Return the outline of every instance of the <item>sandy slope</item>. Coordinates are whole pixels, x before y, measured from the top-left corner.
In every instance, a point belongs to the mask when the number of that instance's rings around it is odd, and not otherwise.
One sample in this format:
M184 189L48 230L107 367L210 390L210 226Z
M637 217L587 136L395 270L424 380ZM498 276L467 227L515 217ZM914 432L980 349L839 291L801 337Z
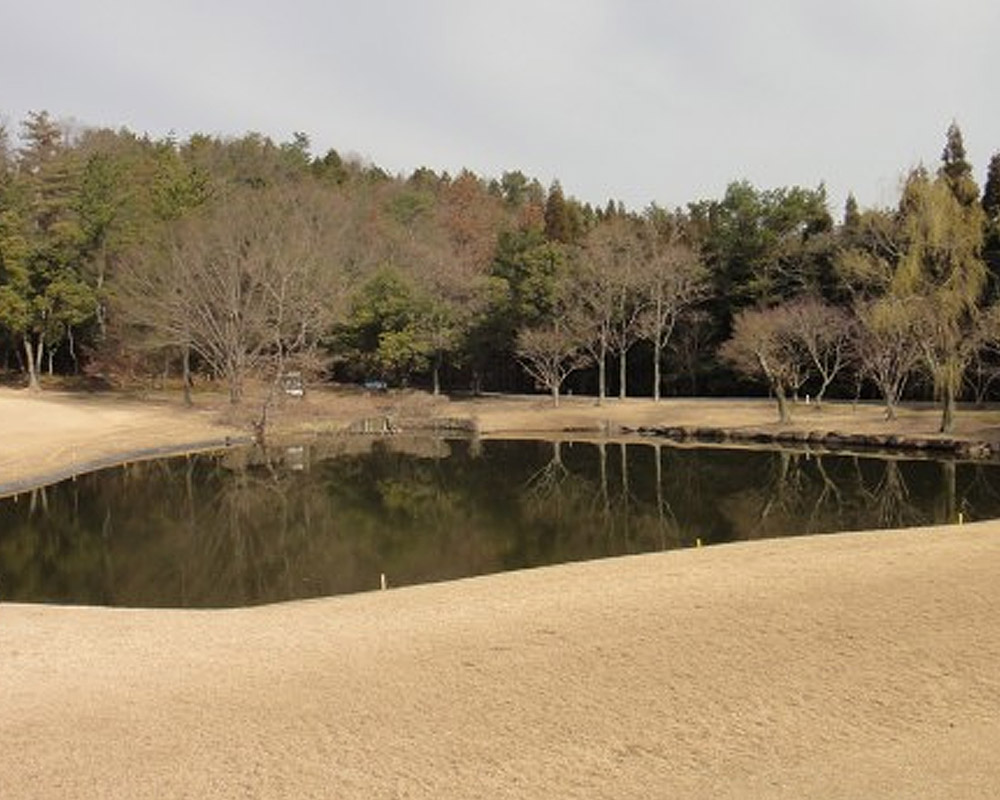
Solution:
M379 593L237 611L166 612L0 606L0 797L707 797L995 797L1000 781L1000 587L1000 535L992 523L947 530L770 541L567 566Z
M0 797L556 797L605 798L654 797L996 797L1000 776L1000 523L982 523L958 528L767 541L558 567L385 592L243 610L178 612L0 605ZM129 419L96 415L84 407L85 423L47 426L53 447L83 434L125 436ZM10 459L11 419L0 402L0 452Z
M184 409L177 403L170 405L46 392L40 395L32 395L25 391L0 389L0 487L13 482L44 481L47 477L90 468L93 462L139 451L145 449L223 439L227 436L245 435L245 431L217 424L214 411Z

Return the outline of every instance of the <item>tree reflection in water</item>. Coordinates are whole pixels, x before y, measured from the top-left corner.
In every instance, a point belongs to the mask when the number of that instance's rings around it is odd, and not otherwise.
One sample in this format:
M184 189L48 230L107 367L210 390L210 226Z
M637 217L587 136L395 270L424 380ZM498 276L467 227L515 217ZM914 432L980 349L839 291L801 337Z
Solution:
M860 459L854 459L860 495L867 500L877 527L888 528L915 526L928 523L928 518L911 500L911 493L898 461L889 459L881 463L882 471L875 482L869 484L860 465Z
M351 437L268 451L253 449L126 465L0 501L0 599L118 605L204 607L241 605L375 589L383 573L394 586L576 560L710 543L859 528L896 527L1000 515L1000 476L997 465L905 460L803 452L684 448L660 441L610 442L527 442Z

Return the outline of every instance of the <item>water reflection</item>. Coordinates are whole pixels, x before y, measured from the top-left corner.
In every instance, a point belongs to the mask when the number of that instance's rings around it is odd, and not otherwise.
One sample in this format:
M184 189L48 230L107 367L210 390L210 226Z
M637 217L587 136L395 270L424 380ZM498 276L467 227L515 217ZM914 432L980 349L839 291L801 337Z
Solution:
M125 465L0 501L0 599L138 606L216 607L241 605L375 589L383 572L394 586L539 565L719 542L848 529L907 526L1000 516L1000 473L996 465L884 459L784 451L688 449L661 443L480 442L355 437L266 452L252 449Z

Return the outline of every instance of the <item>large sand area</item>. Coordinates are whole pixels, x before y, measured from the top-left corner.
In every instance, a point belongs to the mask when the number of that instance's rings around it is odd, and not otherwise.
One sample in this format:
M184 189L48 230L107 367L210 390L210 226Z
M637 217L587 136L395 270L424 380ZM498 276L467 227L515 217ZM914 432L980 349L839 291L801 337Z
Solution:
M766 541L586 563L366 594L228 611L159 611L0 604L0 798L71 797L658 798L662 797L993 798L1000 782L1000 522L950 527ZM243 428L220 426L211 407L189 412L176 404L0 391L0 483L26 480L125 452L241 435ZM610 419L693 420L693 424L766 425L773 410L760 403L615 403L599 409L581 400L548 417L543 402L496 400L477 406L458 403L421 412L475 416L486 433L550 429ZM878 410L830 408L821 425L845 430L878 427ZM308 428L339 413L344 423L366 410L363 404L323 408L318 404L294 423ZM963 435L992 438L992 417L967 415ZM899 423L915 432L933 430L933 417L917 411Z

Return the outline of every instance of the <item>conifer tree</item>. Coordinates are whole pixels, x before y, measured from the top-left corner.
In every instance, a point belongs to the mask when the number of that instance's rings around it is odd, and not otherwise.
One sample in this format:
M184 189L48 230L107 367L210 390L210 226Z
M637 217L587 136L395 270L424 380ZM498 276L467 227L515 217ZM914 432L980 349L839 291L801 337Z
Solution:
M1000 151L991 158L989 165L981 203L985 218L983 257L993 277L991 292L995 295L1000 292L1000 243Z
M44 356L48 355L51 374L55 349L68 339L74 363L73 329L93 317L96 307L94 295L80 275L82 235L78 208L80 175L78 154L67 140L61 127L44 112L33 112L22 124L22 147L18 149L16 168L8 188L0 234L4 266L0 281L0 323L23 347L30 388L37 389Z
M982 197L982 207L989 221L996 223L1000 221L1000 152L996 152L992 157L989 164Z
M859 226L861 217L859 207L856 199L853 193L849 193L845 203L843 225L844 229L848 231L855 231Z
M559 181L554 181L550 188L546 202L544 214L546 238L550 241L556 241L566 244L570 242L572 237L572 225L569 210Z
M942 154L942 165L938 174L944 179L958 201L965 206L969 206L976 202L979 195L978 188L972 176L972 168L966 157L966 152L961 131L957 123L953 122L949 127L947 133L946 144Z

